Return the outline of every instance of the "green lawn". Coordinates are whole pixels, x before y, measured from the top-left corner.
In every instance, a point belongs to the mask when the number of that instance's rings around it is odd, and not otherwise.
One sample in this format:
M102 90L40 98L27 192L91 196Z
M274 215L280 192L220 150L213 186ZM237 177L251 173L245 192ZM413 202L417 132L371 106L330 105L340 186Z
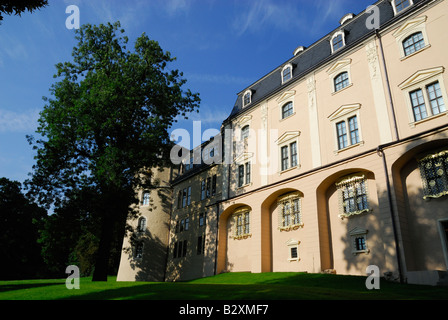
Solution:
M407 285L388 282L382 279L379 290L367 290L365 286L366 277L360 277L320 274L292 273L265 273L261 274L239 273L229 273L187 282L167 283L139 282L117 282L115 277L110 277L107 282L92 282L90 278L81 278L79 290L68 290L65 285L65 279L53 280L38 280L0 281L0 300L60 300L71 299L94 300L137 300L141 299L158 300L295 300L307 299L318 300L342 299L347 300L359 299L404 300L412 299L419 300L433 300L448 299L448 287L438 287Z

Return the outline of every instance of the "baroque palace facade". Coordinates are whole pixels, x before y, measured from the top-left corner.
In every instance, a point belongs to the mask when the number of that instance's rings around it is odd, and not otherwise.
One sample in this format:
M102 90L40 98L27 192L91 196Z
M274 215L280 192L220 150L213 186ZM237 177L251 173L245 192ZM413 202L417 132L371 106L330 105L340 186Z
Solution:
M288 61L240 92L230 116L223 121L220 134L188 153L182 165L160 171L154 169L154 176L160 183L160 190L139 191L141 216L130 224L137 228L131 244L129 236L124 238L121 261L118 281L177 281L210 276L224 272L327 272L352 275L365 275L368 265L376 265L387 278L405 282L436 285L445 282L448 265L448 137L447 51L448 3L444 0L380 0L359 15L347 14L341 19L339 27L307 48L299 46Z

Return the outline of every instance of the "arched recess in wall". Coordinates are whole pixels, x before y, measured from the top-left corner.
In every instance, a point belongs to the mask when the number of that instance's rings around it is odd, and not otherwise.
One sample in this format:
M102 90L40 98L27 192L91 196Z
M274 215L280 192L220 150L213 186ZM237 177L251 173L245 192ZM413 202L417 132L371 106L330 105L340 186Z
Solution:
M262 272L271 272L275 271L273 267L273 258L274 254L273 250L274 238L274 230L278 230L279 221L280 217L278 211L279 200L288 195L297 196L302 202L305 194L294 188L282 188L272 193L261 203L261 250L262 254L261 259L261 268ZM290 221L286 227L293 226L294 224L294 219L293 214L291 214ZM286 243L285 245L285 250L287 250Z
M448 242L446 230L448 226L448 197L446 193L448 186L448 141L446 132L438 135L437 140L433 137L429 140L424 139L416 141L408 145L405 152L391 164L391 168L396 202L397 222L399 229L402 262L404 262L407 271L444 270L448 267Z
M339 274L358 273L365 273L365 269L360 271L357 265L360 259L365 259L364 255L371 253L367 247L361 249L354 247L354 234L363 229L368 237L381 227L368 220L370 215L378 212L378 198L374 173L369 170L361 168L352 168L350 169L342 170L330 175L320 183L316 190L317 207L321 271L334 270Z
M219 215L218 240L218 253L216 270L217 274L224 272L235 271L242 271L238 269L241 266L235 266L235 261L233 261L233 254L237 255L238 247L243 248L251 238L250 233L252 214L252 208L244 203L237 203L229 206ZM231 254L229 257L229 250L231 250ZM246 272L251 270L242 270ZM250 226L246 226L248 222Z

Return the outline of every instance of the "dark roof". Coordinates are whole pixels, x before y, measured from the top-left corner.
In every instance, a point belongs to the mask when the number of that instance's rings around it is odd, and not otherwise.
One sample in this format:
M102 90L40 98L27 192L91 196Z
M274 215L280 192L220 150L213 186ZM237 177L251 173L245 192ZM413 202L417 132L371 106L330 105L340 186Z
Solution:
M375 30L368 29L366 25L366 20L370 17L372 13L365 10L331 32L294 57L290 59L262 78L240 92L230 116L224 122L224 123L242 112L242 96L248 90L252 90L252 103L243 109L249 109L264 99L303 77L321 65L339 56L368 37L374 34ZM385 27L402 17L402 14L394 16L394 11L390 0L380 0L374 4L380 9L380 29ZM345 36L345 47L332 54L330 40L333 34L343 29ZM282 85L281 76L281 69L288 63L293 64L293 78L289 81ZM402 13L404 14L411 12L430 0L414 0L414 5Z

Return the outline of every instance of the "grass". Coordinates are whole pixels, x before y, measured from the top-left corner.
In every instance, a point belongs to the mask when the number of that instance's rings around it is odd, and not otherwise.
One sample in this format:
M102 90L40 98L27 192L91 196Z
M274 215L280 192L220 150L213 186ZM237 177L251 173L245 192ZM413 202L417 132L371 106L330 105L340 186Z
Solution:
M108 282L92 282L90 278L80 278L80 290L67 290L64 279L42 280L0 281L0 300L138 300L142 299L147 300L311 300L415 300L448 300L448 287L434 287L392 283L381 279L379 290L368 290L365 285L366 277L319 274L295 273L265 273L261 274L239 273L230 273L186 282L166 283L144 282L117 282L115 277L109 277Z

